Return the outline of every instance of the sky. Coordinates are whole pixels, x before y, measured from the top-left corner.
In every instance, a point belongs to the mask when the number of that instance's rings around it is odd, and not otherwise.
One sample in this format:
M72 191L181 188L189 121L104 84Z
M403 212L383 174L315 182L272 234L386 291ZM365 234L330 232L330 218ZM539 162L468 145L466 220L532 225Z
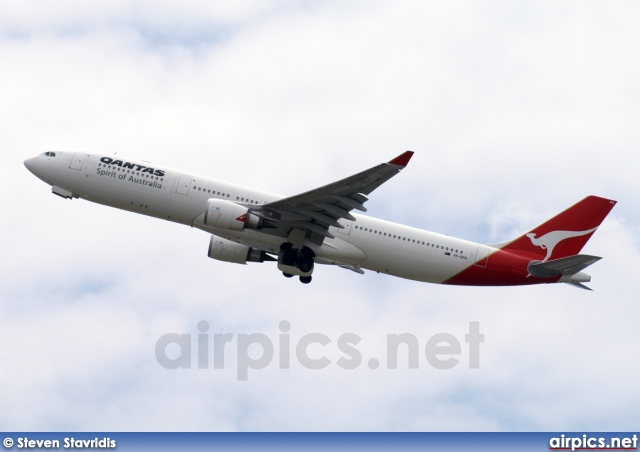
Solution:
M0 168L3 259L0 268L0 431L529 431L634 430L640 421L639 310L635 279L640 259L640 157L640 115L639 4L632 2L565 1L477 2L199 1L23 2L8 0L0 5L0 145L4 163ZM207 259L207 233L79 200L63 200L25 169L22 161L47 150L114 152L289 196L332 182L393 158L408 149L416 152L408 167L371 195L366 214L482 243L497 243L517 236L590 194L619 201L583 251L605 258L590 268L592 293L564 285L504 288L448 287L318 266L310 285L283 278L273 264L234 265ZM156 343L171 333L190 336L192 368L166 369L156 358ZM443 332L461 343L458 365L448 370L431 367L423 352L430 337ZM262 369L248 369L246 382L239 379L243 358L240 341L255 333L274 344L274 359ZM385 366L387 334L412 334L420 344L419 368L408 368L407 351L400 351L398 370ZM328 368L309 370L295 358L296 343L314 332L330 338L328 346L311 345L308 355L332 360ZM339 338L344 334L358 335L362 364L353 370L339 368ZM472 321L484 336L477 369L470 368L467 335ZM222 369L213 368L214 334L233 334ZM210 366L198 369L199 333L209 344ZM290 369L279 368L283 336L289 339ZM245 355L257 361L264 350L254 343ZM164 351L174 359L180 351L175 343ZM368 367L370 357L383 363L377 370ZM279 327L284 320L291 326L286 335Z

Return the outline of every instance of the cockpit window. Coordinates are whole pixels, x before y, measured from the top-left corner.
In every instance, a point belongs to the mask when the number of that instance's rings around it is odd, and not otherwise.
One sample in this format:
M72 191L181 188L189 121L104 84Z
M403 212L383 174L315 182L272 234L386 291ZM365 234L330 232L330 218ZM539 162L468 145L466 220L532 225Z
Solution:
M45 152L44 155L48 157L56 157L56 156L55 152Z

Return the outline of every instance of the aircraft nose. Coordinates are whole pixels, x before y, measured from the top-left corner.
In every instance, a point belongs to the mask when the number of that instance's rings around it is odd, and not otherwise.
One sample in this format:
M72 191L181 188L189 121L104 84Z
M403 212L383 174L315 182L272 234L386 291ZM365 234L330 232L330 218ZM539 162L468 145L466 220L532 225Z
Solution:
M31 172L35 174L36 170L36 163L37 157L33 157L33 158L26 159L24 162L25 167Z

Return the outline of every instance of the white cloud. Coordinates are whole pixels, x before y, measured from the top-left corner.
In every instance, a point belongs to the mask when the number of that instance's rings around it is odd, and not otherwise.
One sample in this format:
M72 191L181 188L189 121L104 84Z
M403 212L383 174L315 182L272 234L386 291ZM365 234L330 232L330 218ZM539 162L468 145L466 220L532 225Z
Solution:
M640 38L633 18L636 4L532 3L388 3L243 2L219 8L206 2L137 2L29 4L6 2L0 8L2 79L0 86L0 144L6 160L1 170L3 213L0 333L1 428L8 430L484 430L630 429L637 424L637 391L634 265L638 260L638 136L638 63L631 56ZM512 288L443 287L400 280L368 272L364 277L337 268L319 268L310 287L282 278L271 264L236 266L206 259L207 237L202 232L80 201L67 202L54 196L21 165L23 160L47 149L110 150L285 194L307 190L391 158L408 148L417 152L409 167L375 194L368 204L369 214L478 241L503 241L593 193L620 201L584 251L606 257L593 267L593 294L563 286ZM466 368L464 357L453 371L433 370L422 357L419 369L345 371L334 366L315 372L297 365L282 371L274 364L239 383L233 352L224 370L165 370L155 361L154 348L158 337L169 332L196 334L198 320L208 320L212 332L263 333L276 341L280 320L291 321L291 338L318 331L334 339L349 331L361 335L363 358L382 357L386 333L413 333L423 345L432 334L446 331L462 339L470 321L478 320L485 337L478 371ZM340 354L328 347L333 360Z

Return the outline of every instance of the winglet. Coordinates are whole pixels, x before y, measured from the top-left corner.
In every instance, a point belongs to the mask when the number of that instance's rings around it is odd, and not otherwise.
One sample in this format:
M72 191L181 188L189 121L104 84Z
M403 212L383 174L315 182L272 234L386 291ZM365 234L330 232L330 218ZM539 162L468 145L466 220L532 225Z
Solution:
M409 161L415 152L411 151L407 151L402 154L388 162L390 164L399 166L406 167Z

